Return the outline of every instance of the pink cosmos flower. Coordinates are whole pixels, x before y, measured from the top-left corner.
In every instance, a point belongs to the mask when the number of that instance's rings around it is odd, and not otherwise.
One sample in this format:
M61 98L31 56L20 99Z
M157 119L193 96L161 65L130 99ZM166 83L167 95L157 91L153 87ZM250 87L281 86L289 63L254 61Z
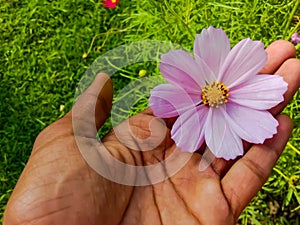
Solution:
M296 44L299 43L300 43L300 37L298 33L294 33L291 37L291 41Z
M265 66L267 55L261 42L252 40L248 38L241 41L230 50L230 41L223 30L210 27L196 36L194 44L194 57L182 50L173 50L162 56L159 68L168 83L159 85L152 89L149 104L156 116L163 118L178 117L171 130L171 137L182 151L193 152L200 148L204 142L212 153L218 158L233 159L243 154L242 140L252 143L263 143L265 139L270 138L277 132L278 121L267 110L283 101L283 95L287 89L287 84L280 75L257 74Z
M117 5L119 1L120 0L103 0L104 7L109 8L115 8Z

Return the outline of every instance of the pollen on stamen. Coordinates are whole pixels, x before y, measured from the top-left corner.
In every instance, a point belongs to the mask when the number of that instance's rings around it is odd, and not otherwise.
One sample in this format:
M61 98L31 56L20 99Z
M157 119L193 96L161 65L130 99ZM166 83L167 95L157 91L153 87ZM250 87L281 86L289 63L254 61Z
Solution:
M224 84L224 83L213 81L209 84L208 84L202 88L202 96L203 104L205 104L211 107L219 108L220 106L221 105L228 102L228 98L229 94L228 95L229 89Z

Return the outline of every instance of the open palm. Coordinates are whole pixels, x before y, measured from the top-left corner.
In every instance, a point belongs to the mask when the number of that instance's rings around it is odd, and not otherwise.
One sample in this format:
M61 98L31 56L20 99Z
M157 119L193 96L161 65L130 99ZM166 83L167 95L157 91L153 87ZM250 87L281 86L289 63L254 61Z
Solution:
M147 224L151 225L162 224L234 224L244 208L263 185L285 146L293 126L289 118L279 114L299 87L300 79L300 62L295 59L289 59L295 56L295 49L288 42L276 41L267 49L269 60L263 72L281 74L289 85L289 89L285 95L285 101L271 111L279 122L278 133L262 145L246 146L247 152L243 157L235 161L227 161L220 159L216 159L203 171L198 170L202 155L198 153L179 153L179 158L191 157L176 174L168 177L168 168L161 164L161 172L167 179L155 184L144 186L135 186L123 185L106 179L93 170L84 159L78 147L77 137L84 139L88 147L97 144L96 137L95 121L98 128L102 125L107 117L111 105L112 93L111 82L107 76L102 74L98 75L94 82L80 98L70 113L60 120L49 126L38 136L29 160L18 182L6 208L4 219L4 225L30 224L71 224L75 225L106 224L112 225L117 224ZM135 151L122 142L113 130L102 139L103 145L108 152L120 161L129 165L144 166L156 164L162 161L178 150L170 137L169 131L172 125L173 120L166 120L165 139L154 149L150 151ZM133 135L127 137L130 143L134 137L146 138L150 135L149 124L155 118L149 109L129 119L130 129ZM90 101L96 102L96 117L93 115L95 110L90 107ZM124 124L120 124L116 130L123 130ZM83 133L77 133L74 137L74 128ZM73 121L77 121L77 128L72 126ZM153 183L149 176L149 184Z

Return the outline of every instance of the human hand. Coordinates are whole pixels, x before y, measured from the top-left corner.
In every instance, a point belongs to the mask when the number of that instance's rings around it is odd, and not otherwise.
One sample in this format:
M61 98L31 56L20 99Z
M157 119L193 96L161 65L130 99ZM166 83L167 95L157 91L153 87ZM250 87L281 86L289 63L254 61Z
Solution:
M63 118L46 128L37 138L31 155L10 199L4 215L4 225L31 224L111 224L211 224L234 224L242 211L263 185L284 148L292 129L291 120L287 117L279 114L299 88L300 80L300 61L291 58L295 57L295 48L286 41L278 41L270 45L267 50L269 58L263 73L275 73L283 76L289 87L285 95L285 102L270 110L279 122L278 132L273 138L268 140L262 145L249 146L245 155L236 161L226 161L222 159L215 159L209 167L203 171L198 170L201 154L193 152L189 161L174 175L159 183L146 186L128 186L116 183L104 178L93 170L83 158L77 145L72 122L76 121L77 128L81 133L76 133L93 146L97 142L95 138L96 134L95 122L98 128L103 124L108 115L111 106L112 92L111 82L107 76L102 74L98 75L93 83L83 95L79 98L72 111ZM127 164L145 166L162 161L177 149L169 134L173 120L165 120L167 126L165 139L153 151L134 151L121 143L113 130L101 140L109 153L119 160ZM149 109L129 119L130 128L135 137L145 138L150 135L149 124L154 117ZM96 101L96 113L89 102ZM189 153L180 153L183 158ZM121 124L118 129L123 129Z

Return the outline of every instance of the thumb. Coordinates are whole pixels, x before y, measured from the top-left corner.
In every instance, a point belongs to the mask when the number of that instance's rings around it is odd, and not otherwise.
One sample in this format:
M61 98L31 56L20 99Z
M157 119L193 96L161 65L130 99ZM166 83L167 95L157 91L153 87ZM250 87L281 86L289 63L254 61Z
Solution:
M71 116L75 136L79 136L95 138L98 130L103 124L109 115L112 105L113 89L112 82L109 76L103 73L99 73L94 80L90 86L81 94L76 102L73 107L68 116Z

